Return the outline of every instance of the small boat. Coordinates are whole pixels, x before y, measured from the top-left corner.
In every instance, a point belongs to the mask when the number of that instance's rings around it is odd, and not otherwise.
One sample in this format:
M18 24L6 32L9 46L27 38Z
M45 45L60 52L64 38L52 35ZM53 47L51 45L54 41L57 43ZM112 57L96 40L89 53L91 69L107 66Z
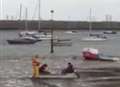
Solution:
M113 56L100 54L99 57L100 60L107 61L119 61L120 59L120 58Z
M99 53L98 49L92 48L84 48L82 53L84 58L87 60L96 60L98 57L98 53Z
M26 35L26 36L19 37L22 39L31 40L37 41L41 41L39 40L38 40L35 38L31 36Z
M39 33L40 32L34 31L23 31L19 33L19 36L23 36L30 35L35 35Z
M41 33L31 34L32 35L28 34L30 35L24 35L30 37L31 37L37 40L50 40L51 38L51 34L48 34L44 32L44 34L42 31Z
M88 34L91 36L95 36L98 37L102 34L93 33Z
M107 40L107 36L102 34L89 34L89 36L87 37L82 38L82 41L103 41Z
M21 37L27 37L25 36L36 38L34 39L43 40L50 39L51 38L51 34L47 34L46 32L40 32L40 33L36 31L30 32L31 31L28 32L27 30L26 32L22 32L18 35Z
M90 36L89 37L85 37L80 40L85 41L103 41L108 40L106 38L102 37Z
M74 74L70 74L60 75L55 74L57 75L52 74L54 75L50 74L52 75L40 75L40 77L38 78L43 79L74 79L78 77Z
M51 38L51 36L49 35L41 35L37 36L31 36L37 40L50 40Z
M78 32L74 31L66 31L65 33L70 34L74 34Z
M70 73L72 74L62 74L64 75L58 74L54 74L44 75L40 75L40 77L34 78L30 76L31 77L23 77L25 78L22 77L18 79L29 79L34 80L47 79L77 79L79 77L74 73Z
M39 41L44 40L50 40L51 38L51 34L38 33L34 33L30 34L26 34L19 36L26 39L27 37L27 39L31 39Z
M89 34L89 36L94 36L100 38L106 38L107 40L107 36L103 34L91 34L93 33Z
M120 58L113 56L101 54L98 49L92 48L84 48L83 51L83 57L87 60L96 60L109 61L119 61L120 59Z
M63 42L70 41L73 39L65 39L61 38L63 39L56 38L58 39L53 39L59 42Z
M14 39L12 40L8 40L6 41L10 44L33 44L37 42L36 40L32 40L24 39Z
M44 32L42 32L34 35L32 36L34 37L39 37L37 38L42 37L49 37L50 39L51 36L52 35Z
M117 32L115 31L105 31L102 33L107 34L117 34Z
M53 45L56 46L72 46L72 42L68 42L64 41L65 42L61 41L56 41L58 42L53 42Z

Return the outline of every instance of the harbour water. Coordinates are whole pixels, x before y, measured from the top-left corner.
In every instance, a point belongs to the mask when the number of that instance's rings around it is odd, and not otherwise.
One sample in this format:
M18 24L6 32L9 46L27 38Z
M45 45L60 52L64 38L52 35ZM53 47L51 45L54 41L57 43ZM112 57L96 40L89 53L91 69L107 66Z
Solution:
M82 49L86 47L91 47L99 49L102 53L114 56L120 57L120 45L119 47L120 39L120 31L116 34L112 35L107 35L108 39L109 40L96 42L87 42L81 41L81 37L85 37L89 34L88 33L87 31L78 31L77 33L71 34L66 33L63 31L55 31L54 33L54 37L64 38L71 39L72 41L72 46L68 46L54 47L54 54L50 55L50 41L41 41L31 45L9 45L6 40L8 39L12 39L18 37L18 33L21 32L17 30L5 31L1 30L0 33L0 86L5 87L114 87L119 87L120 85L120 78L117 78L120 76L119 61L118 62L98 61L85 61L81 56ZM29 79L20 79L18 78L23 78L31 76L31 56L37 54L39 54L41 58L39 59L43 62L41 63L46 63L48 64L51 71L55 71L57 72L62 69L66 66L67 62L72 62L78 70L81 77L78 79L69 80L61 79L56 79L33 81ZM101 33L104 31L93 31L93 33ZM54 67L55 69L51 68Z
M78 31L78 33L72 34L67 34L63 32L65 31L57 31L59 32L54 32L54 37L57 36L59 37L57 38L63 38L72 39L72 46L68 47L54 47L55 53L55 54L60 55L80 55L81 52L83 48L88 47L98 48L100 51L105 53L114 55L119 56L120 56L119 52L120 50L119 44L120 42L120 35L119 31L118 34L112 35L106 35L108 36L108 40L100 42L101 41L97 42L96 41L94 42L85 42L81 41L82 36L83 37L87 37L88 36L88 32L86 31ZM32 45L9 45L6 40L9 39L13 39L18 37L18 33L21 31L10 30L12 31L0 31L0 54L1 54L0 56L8 56L9 58L14 56L30 56L34 54L38 54L37 53L41 55L49 54L50 50L50 41L45 41L37 42L36 44ZM102 33L102 31L95 31L92 33Z

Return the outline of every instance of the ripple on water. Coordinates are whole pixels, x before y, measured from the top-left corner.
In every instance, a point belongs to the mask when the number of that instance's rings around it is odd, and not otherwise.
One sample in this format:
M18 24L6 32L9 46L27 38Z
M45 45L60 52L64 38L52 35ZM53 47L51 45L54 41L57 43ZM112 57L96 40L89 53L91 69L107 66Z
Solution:
M6 79L3 83L2 85L5 85L2 87L33 87L31 81L29 80L25 80L13 79Z

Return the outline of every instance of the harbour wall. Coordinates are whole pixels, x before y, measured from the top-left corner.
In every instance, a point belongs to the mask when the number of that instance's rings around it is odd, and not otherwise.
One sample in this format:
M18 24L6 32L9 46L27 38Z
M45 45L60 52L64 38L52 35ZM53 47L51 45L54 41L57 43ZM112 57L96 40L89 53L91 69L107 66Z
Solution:
M0 30L26 30L24 29L28 30L26 29L31 30L48 30L52 29L57 30L88 30L90 22L89 24L89 22L85 21L59 21L47 20L49 21L44 20L40 21L40 25L40 29L38 29L38 24L39 22L36 20L27 20L29 21L21 20L14 20L16 21L10 20L3 20L1 21L0 22ZM120 30L120 22L106 22L102 21L104 22L93 22L91 23L92 25L92 29L95 30Z

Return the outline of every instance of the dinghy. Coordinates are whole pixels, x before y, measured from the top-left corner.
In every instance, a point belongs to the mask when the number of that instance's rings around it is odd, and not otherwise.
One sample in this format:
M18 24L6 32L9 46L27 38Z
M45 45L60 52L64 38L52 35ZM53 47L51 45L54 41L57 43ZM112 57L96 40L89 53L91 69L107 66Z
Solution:
M83 41L105 41L107 39L105 38L98 37L92 36L88 37L87 37L80 39Z
M73 79L77 78L77 75L73 73L72 74L68 74L62 75L55 74L51 75L53 74L49 75L39 75L41 76L37 79Z
M105 31L102 33L107 34L117 34L117 32L115 31Z
M100 56L99 54L99 59L105 61L119 61L120 59L120 58L112 56L106 55L101 54Z
M98 49L92 48L84 48L82 53L84 58L87 60L94 60L98 59L98 55L99 53Z
M59 42L54 42L53 45L56 46L72 46L72 42L67 42L59 41L61 42L57 41Z
M92 48L84 48L82 53L84 58L87 60L96 60L109 61L119 61L120 59L120 58L113 56L107 55L100 53L98 49Z
M73 31L67 31L64 33L69 34L75 34L77 32Z
M76 79L80 77L81 76L76 75L78 74L73 73L71 74L63 74L65 75L58 74L54 74L44 75L40 75L40 77L36 77L36 78L30 76L28 77L20 77L16 79L23 79L21 80L30 79L34 81L35 80L48 79Z

